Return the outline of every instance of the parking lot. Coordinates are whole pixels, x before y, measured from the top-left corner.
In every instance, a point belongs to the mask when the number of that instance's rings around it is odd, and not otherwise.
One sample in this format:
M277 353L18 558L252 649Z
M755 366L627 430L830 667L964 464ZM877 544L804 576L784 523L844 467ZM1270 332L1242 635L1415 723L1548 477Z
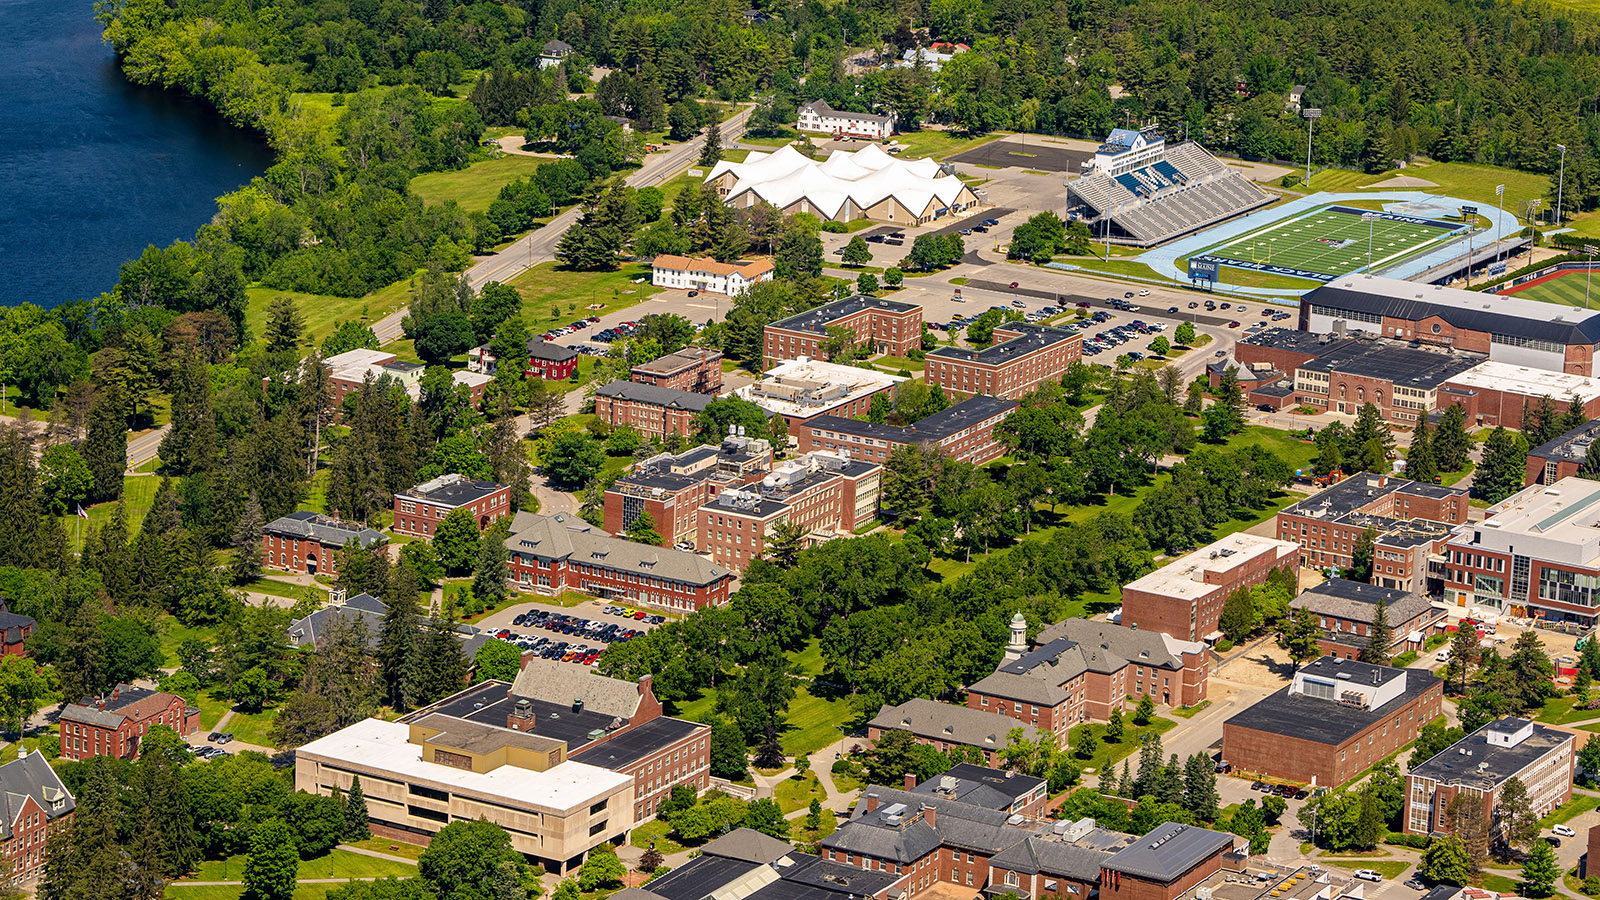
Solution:
M507 640L525 651L536 651L544 658L593 665L608 646L634 638L663 623L666 618L652 611L595 600L571 608L539 603L518 603L487 617L476 625L482 632ZM636 615L626 616L620 613L624 609L632 609Z
M1092 153L1053 143L1046 143L1038 137L1031 142L1026 138L993 141L949 158L949 162L1004 168L1017 168L1056 173L1077 172L1083 163L1092 158Z

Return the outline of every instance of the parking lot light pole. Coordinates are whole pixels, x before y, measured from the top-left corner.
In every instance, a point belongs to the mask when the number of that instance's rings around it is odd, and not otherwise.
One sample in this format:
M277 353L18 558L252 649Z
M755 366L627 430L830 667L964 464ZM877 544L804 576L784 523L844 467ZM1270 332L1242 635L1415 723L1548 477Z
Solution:
M1322 110L1318 108L1307 108L1302 111L1302 116L1308 120L1308 142L1306 176L1306 186L1308 191L1310 190L1312 155L1312 136L1314 129L1314 121L1322 116Z

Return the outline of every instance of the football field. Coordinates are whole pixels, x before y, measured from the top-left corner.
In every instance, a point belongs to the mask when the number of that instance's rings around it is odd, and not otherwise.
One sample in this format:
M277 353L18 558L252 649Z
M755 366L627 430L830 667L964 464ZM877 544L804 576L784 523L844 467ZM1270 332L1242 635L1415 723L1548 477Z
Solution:
M1600 308L1600 279L1594 278L1590 273L1580 269L1559 272L1503 293L1520 298L1580 307Z
M1330 206L1267 226L1207 250L1197 257L1226 265L1326 281L1368 267L1370 230L1371 263L1375 271L1408 258L1463 231L1463 224L1336 206ZM1363 215L1373 216L1372 221L1363 220Z

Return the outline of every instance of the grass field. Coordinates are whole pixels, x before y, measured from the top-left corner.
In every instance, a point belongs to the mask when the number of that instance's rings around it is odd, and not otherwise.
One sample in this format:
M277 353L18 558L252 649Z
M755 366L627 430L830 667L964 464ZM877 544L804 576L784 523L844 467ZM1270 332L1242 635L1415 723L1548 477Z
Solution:
M1540 820L1539 824L1541 829L1568 822L1585 813L1600 807L1600 798L1588 795L1579 795L1575 793L1571 800L1557 808Z
M774 797L785 814L808 807L813 797L820 802L827 800L826 794L815 775L808 773L804 779L792 777L777 785L774 791Z
M1545 280L1522 287L1510 294L1519 298L1580 307L1594 304L1600 298L1593 294L1593 276L1591 271L1571 270L1562 272Z
M263 333L267 309L272 300L279 296L289 296L298 301L300 310L305 318L307 336L318 345L341 321L354 319L371 323L408 304L411 297L410 282L407 278L360 298L349 298L310 294L258 286L247 288L246 323L250 333L258 338Z
M1131 716L1126 719L1123 739L1115 744L1104 741L1106 723L1088 723L1072 729L1068 746L1074 749L1071 754L1073 763L1086 771L1092 769L1096 772L1103 772L1138 750L1145 734L1162 734L1175 727L1177 723L1170 719L1155 717L1148 726L1134 726ZM1076 750L1079 735L1087 728L1095 735L1097 740L1095 752L1091 758L1086 760L1077 755Z
M555 263L542 263L513 278L510 283L524 298L522 315L530 330L537 332L558 324L563 324L581 316L601 315L632 306L662 290L649 284L650 270L648 264L627 264L613 272L585 272L568 270ZM644 283L634 284L633 279L644 278ZM603 308L589 309L597 303Z
M1366 267L1368 261L1370 229L1371 260L1374 267L1402 260L1453 233L1454 226L1442 227L1387 219L1365 222L1359 213L1347 207L1328 207L1298 218L1281 221L1205 251L1205 255L1248 263L1261 263L1328 275L1340 275Z
M411 190L429 204L439 204L453 199L469 212L486 211L503 186L519 178L532 174L539 165L551 161L543 158L514 155L507 155L498 158L479 161L461 170L429 173L417 176L410 183Z
M1392 880L1399 877L1413 864L1409 861L1361 858L1349 859L1334 859L1320 856L1319 860L1333 866L1352 870L1359 869L1370 869L1382 875L1387 879Z

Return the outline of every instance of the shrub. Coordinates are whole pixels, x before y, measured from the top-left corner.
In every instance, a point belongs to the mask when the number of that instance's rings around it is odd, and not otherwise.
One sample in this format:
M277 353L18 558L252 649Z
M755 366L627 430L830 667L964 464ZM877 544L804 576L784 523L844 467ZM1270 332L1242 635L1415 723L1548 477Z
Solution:
M1232 649L1234 645L1232 641L1224 637L1223 639L1219 640L1215 647L1218 652L1227 652Z

